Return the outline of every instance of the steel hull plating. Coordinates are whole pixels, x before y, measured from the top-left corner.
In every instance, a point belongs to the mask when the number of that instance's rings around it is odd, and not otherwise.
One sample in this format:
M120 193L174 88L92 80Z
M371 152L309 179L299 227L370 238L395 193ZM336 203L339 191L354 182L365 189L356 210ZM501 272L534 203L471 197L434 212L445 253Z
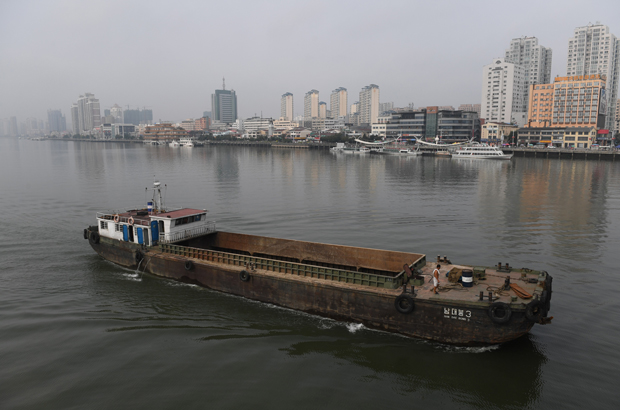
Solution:
M159 252L154 249L144 250L135 245L102 237L99 242L89 241L94 250L105 259L122 266L161 277L192 283L215 290L339 320L362 323L367 327L450 344L476 346L503 343L517 338L527 333L534 323L527 320L524 313L513 310L510 322L505 324L493 323L488 314L488 304L471 302L464 304L451 304L447 301L414 299L414 311L406 314L398 312L395 308L395 298L401 293L401 289L366 289L353 285L262 271L251 271L249 280L243 281L239 275L244 268L177 256ZM138 263L136 252L144 256ZM189 259L191 267L186 266Z

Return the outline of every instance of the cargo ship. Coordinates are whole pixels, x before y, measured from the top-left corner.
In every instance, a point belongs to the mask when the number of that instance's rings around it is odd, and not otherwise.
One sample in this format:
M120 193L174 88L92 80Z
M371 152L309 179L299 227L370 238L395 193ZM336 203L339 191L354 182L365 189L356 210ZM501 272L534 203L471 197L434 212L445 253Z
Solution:
M84 229L84 238L101 257L118 265L156 276L199 285L214 290L342 321L360 323L370 328L448 344L467 346L482 346L508 342L527 334L535 324L548 324L552 318L548 316L552 291L552 277L545 271L511 267L507 262L492 266L473 266L454 263L445 256L429 262L424 254L326 244L218 231L215 222L207 220L207 210L186 208L170 209L163 204L160 183L155 181L152 201L144 208L96 213L97 224ZM432 279L433 271L439 266L439 292L435 294Z

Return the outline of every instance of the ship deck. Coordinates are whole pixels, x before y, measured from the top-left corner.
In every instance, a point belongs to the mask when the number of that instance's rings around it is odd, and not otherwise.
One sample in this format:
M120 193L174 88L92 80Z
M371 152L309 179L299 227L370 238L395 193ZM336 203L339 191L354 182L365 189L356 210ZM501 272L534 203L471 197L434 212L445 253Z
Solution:
M524 306L532 300L535 292L542 292L542 286L538 278L540 272L512 268L508 271L503 269L485 267L484 276L476 275L471 287L464 287L460 282L450 283L446 274L455 268L475 270L473 266L459 265L441 261L439 284L439 294L433 293L432 273L437 263L433 262L418 268L421 273L417 276L424 278L423 284L415 287L415 299L441 304L446 302L477 305L483 304L488 306L490 291L494 302L499 301L518 307L519 303ZM395 297L403 293L403 286L397 283L398 276L390 283L370 282L356 279L360 276L382 276L357 272L344 271L347 275L337 272L330 277L332 270L293 262L285 262L263 258L231 254L224 252L206 249L192 248L172 245L172 248L181 250L172 252L169 244L165 251L157 247L153 251L184 260L191 259L196 263L213 265L223 269L235 269L240 271L247 268L245 262L256 261L250 274L312 283L347 289L357 292L366 292ZM532 297L524 298L511 289L503 290L507 276L512 284L516 284ZM411 282L407 286L407 294L411 292ZM349 274L355 274L355 278L348 279ZM483 299L479 299L482 291Z

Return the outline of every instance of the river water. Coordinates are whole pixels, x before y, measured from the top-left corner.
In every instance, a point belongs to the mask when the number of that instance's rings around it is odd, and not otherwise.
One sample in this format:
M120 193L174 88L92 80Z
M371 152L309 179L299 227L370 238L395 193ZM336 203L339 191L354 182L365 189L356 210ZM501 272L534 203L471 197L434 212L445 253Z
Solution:
M223 146L186 149L105 143L0 139L0 205L2 228L0 235L0 409L344 409L405 408L460 409L520 409L617 408L620 353L616 343L620 338L620 275L617 256L620 250L620 164L611 162L525 158L502 162L339 154L316 150L248 148ZM535 326L529 336L491 348L457 348L380 332L145 275L113 265L96 255L82 236L83 227L94 224L95 212L143 205L154 177L166 184L166 205L206 208L221 230L311 241L423 253L431 260L438 254L447 255L453 262L480 265L508 262L513 266L547 270L554 278L551 326Z

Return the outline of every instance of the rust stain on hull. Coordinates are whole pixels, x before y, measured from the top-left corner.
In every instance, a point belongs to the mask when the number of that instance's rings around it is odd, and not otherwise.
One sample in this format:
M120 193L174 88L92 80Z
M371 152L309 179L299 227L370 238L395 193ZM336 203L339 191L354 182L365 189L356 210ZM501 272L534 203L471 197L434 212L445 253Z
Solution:
M334 319L362 323L367 327L450 344L474 346L496 344L513 340L529 332L534 322L525 318L525 309L513 309L510 322L501 324L496 323L488 316L489 303L472 301L467 303L431 297L427 286L418 289L412 313L401 313L395 307L395 299L402 293L402 289L378 288L257 269L250 272L249 280L245 281L239 275L246 267L162 253L157 247L141 250L136 246L125 242L102 238L99 243L90 242L94 250L105 259L125 267L138 269L157 276L194 283L207 288ZM227 249L255 255L277 255L281 258L291 258L301 262L311 260L316 263L334 264L381 272L402 270L403 261L412 263L422 255L319 244L308 247L309 243L218 232L217 234L192 240L187 246ZM135 255L139 250L144 259L139 262ZM186 263L189 259L192 263L189 269Z

